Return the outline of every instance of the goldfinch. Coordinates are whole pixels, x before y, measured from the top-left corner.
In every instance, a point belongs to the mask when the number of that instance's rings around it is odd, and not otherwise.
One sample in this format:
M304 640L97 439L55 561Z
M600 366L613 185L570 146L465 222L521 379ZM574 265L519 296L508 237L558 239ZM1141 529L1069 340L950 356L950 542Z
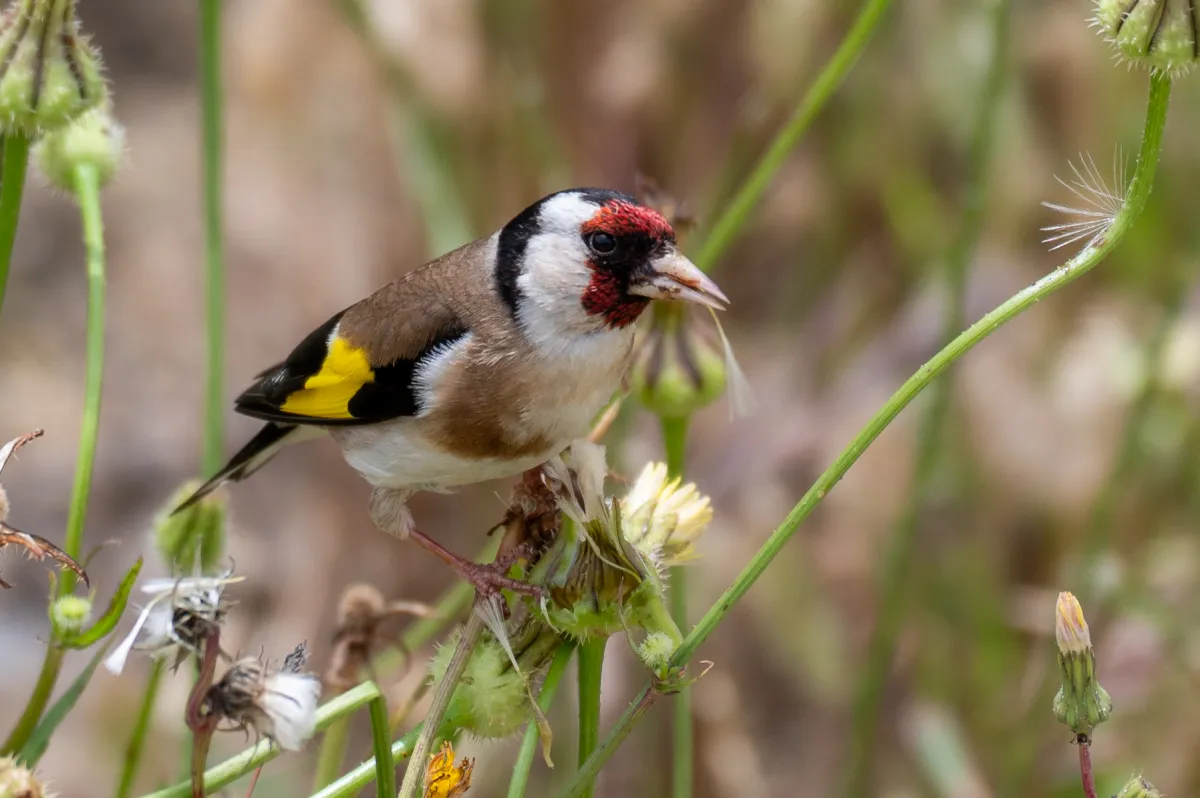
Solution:
M621 192L580 187L552 194L530 205L497 232L437 258L335 315L307 336L284 361L265 370L235 402L235 411L267 422L221 471L178 507L182 509L227 481L240 481L258 470L286 444L328 433L339 446L347 463L372 485L371 514L376 525L402 539L410 538L441 558L479 589L518 588L496 570L468 562L415 528L406 501L415 491L437 491L514 475L536 468L587 434L597 414L617 392L631 360L635 323L652 300L677 300L721 309L729 302L719 288L677 250L675 232L663 216Z

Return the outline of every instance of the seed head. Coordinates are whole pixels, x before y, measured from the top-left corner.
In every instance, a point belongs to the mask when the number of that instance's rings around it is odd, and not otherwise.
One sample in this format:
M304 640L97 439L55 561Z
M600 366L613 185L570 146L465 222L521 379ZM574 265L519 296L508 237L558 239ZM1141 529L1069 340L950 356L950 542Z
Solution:
M0 798L53 798L54 794L46 791L44 786L37 780L33 771L21 764L14 757L2 757L0 761Z
M155 658L174 659L172 667L176 669L188 655L197 651L214 627L220 625L229 606L223 596L225 586L243 580L228 572L220 576L149 580L140 590L153 596L143 608L129 633L105 660L105 667L115 675L121 672L130 651L134 649L145 651Z
M1062 685L1054 700L1053 708L1057 719L1069 728L1082 741L1088 739L1096 726L1108 719L1112 710L1112 702L1108 693L1097 682L1095 672L1095 657L1087 624L1080 604L1070 592L1059 593L1056 608L1055 631Z
M79 32L74 0L16 0L0 20L0 131L34 136L60 128L103 101L107 92L97 52Z
M1198 37L1198 20L1192 0L1097 0L1094 24L1117 50L1119 59L1173 75L1180 75L1190 69L1200 57Z
M251 728L274 741L284 750L299 751L315 731L315 715L321 692L320 680L312 674L299 671L305 656L301 645L299 659L293 651L291 664L286 661L283 669L273 671L255 657L244 658L234 663L221 679L210 687L205 698L206 712L228 721L237 729Z

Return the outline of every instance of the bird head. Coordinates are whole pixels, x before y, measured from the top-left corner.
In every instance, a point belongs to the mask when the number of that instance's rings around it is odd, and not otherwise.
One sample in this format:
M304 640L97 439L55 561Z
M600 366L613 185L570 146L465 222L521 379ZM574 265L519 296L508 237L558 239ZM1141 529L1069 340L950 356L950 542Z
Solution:
M621 193L604 189L580 188L551 194L526 209L498 232L496 278L501 295L520 322L549 334L586 333L625 328L634 323L652 300L681 301L723 310L728 301L719 288L678 250L675 232L662 214Z

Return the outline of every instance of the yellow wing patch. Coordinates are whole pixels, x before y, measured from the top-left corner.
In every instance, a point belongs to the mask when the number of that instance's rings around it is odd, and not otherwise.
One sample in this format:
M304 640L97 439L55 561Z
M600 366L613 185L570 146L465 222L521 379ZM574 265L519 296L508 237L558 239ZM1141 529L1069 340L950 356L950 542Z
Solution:
M280 408L285 413L314 417L334 419L347 419L353 417L349 410L349 403L362 386L376 379L364 349L354 347L343 339L335 336L330 343L327 354L319 371L307 379L303 388L290 394Z

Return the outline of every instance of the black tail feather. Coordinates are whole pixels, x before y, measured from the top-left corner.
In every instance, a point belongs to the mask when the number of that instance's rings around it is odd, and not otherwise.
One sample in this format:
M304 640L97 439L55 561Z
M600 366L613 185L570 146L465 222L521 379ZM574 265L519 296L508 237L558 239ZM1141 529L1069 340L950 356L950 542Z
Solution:
M263 426L257 434L231 458L228 464L173 510L172 515L189 507L226 482L236 482L245 479L269 461L283 444L285 439L296 429L296 425L291 425L269 422Z

